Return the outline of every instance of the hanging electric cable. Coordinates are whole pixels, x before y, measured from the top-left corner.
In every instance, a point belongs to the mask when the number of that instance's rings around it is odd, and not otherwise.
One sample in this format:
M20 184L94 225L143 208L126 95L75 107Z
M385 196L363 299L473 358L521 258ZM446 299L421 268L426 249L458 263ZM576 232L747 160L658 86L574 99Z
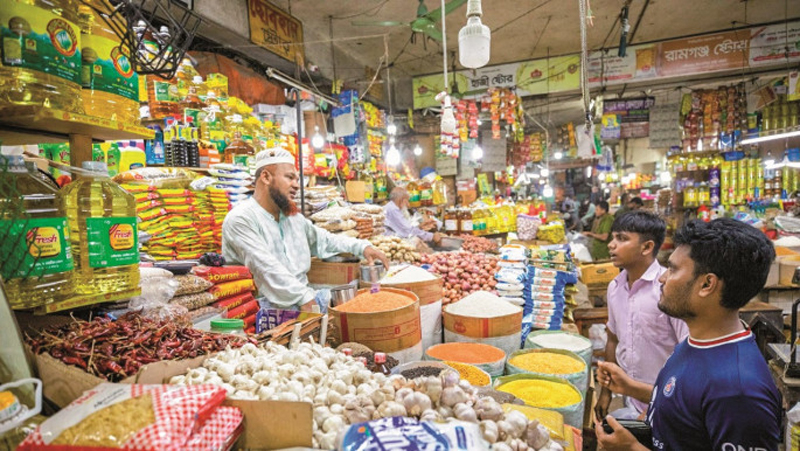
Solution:
M580 68L580 74L581 92L584 108L586 127L587 131L591 129L592 120L590 108L590 94L588 86L587 74L588 60L588 49L586 31L587 9L586 0L578 0L579 4L580 18L581 47Z

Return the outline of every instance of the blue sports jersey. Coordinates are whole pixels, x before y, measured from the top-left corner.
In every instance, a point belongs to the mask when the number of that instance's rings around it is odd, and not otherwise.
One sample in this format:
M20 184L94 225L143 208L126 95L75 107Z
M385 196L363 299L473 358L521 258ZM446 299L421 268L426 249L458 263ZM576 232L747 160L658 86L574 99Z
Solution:
M690 338L678 344L657 377L646 421L652 426L654 449L663 450L734 451L778 451L781 416L781 399L765 361L757 348L753 334L747 330L715 340L701 341Z

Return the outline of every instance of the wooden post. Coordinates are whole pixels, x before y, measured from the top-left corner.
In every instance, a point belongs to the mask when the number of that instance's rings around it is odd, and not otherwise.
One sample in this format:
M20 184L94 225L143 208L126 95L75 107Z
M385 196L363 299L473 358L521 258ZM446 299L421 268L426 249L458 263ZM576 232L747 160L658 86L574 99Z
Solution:
M92 139L91 135L77 134L69 134L70 156L70 165L74 167L81 167L83 162L92 160Z

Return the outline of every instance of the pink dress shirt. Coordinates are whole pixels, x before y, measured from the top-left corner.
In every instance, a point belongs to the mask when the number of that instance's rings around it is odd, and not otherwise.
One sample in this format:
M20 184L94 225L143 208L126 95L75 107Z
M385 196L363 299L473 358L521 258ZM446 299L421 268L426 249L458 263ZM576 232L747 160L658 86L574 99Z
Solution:
M658 303L661 296L659 277L667 270L654 261L644 274L629 287L627 281L627 271L623 270L608 286L607 297L609 319L607 324L608 330L617 336L619 342L616 351L617 364L634 380L654 384L659 372L677 344L688 337L688 328L684 321L670 317L658 309ZM631 399L633 405L639 413L647 409L647 404Z

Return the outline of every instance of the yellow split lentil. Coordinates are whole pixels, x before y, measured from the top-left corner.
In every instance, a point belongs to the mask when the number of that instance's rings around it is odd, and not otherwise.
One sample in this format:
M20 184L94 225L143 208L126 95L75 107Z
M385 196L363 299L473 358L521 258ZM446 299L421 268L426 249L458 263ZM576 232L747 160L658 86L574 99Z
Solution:
M530 379L512 381L504 384L497 388L497 390L512 394L524 401L527 405L542 408L560 408L576 404L581 401L581 396L574 388L565 383L552 382L547 380Z
M546 374L556 374L560 375L573 374L585 370L585 363L577 360L567 355L547 352L529 352L512 357L508 363L525 371Z
M444 363L457 371L462 379L466 380L473 386L488 386L491 380L487 373L472 365L450 361L445 361Z

